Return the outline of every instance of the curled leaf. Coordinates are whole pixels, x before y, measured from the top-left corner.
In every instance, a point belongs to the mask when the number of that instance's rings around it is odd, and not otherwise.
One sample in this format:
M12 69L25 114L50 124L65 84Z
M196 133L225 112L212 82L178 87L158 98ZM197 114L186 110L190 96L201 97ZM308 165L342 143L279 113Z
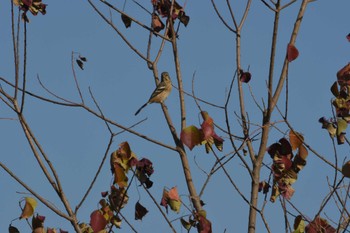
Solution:
M24 208L20 217L20 219L24 218L26 219L32 216L37 205L37 201L33 198L29 197L26 197L25 200L25 204Z
M247 71L247 72L242 71L244 70L240 70L240 81L246 83L248 83L251 79L251 73Z

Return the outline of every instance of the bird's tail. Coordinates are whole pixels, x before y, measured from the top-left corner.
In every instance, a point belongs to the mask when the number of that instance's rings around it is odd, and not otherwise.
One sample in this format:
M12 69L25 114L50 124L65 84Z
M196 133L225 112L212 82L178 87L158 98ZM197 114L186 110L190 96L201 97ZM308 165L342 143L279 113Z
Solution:
M138 115L141 110L148 105L148 102L143 105L136 111L135 116Z

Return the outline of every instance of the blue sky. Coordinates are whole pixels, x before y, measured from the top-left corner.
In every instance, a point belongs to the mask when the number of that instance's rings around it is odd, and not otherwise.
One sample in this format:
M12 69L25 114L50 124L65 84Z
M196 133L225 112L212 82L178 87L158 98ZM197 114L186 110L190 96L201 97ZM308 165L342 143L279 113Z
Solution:
M79 96L75 88L71 66L72 50L88 58L84 71L75 69L87 105L95 109L87 88L91 88L105 115L123 125L130 126L143 119L148 119L134 129L172 145L172 141L159 107L155 104L149 105L135 118L134 113L148 98L154 87L152 73L144 62L129 49L117 35L92 9L86 1L48 1L47 15L29 16L32 21L28 25L28 90L49 96L38 83L37 76L53 92L68 99L79 101ZM336 79L336 72L349 62L350 43L344 37L350 32L348 12L350 5L348 0L329 1L319 0L309 4L296 43L300 53L299 58L290 64L289 75L289 120L295 129L303 133L308 144L331 161L335 161L331 140L318 122L319 117L332 115L330 103L332 97L329 88ZM108 144L109 135L104 123L82 110L54 105L26 98L25 116L57 170L72 206L77 204L94 175ZM223 26L214 12L209 1L187 1L185 12L191 17L188 27L181 26L178 44L185 89L191 92L192 78L195 71L195 90L198 97L223 106L235 66L234 35ZM251 87L255 97L261 104L261 99L266 97L265 83L267 78L273 15L260 1L253 1L250 12L242 32L242 64L252 72ZM60 206L58 200L35 163L18 122L14 120L0 120L0 131L1 161L26 182L54 204ZM248 207L230 185L224 174L220 172L212 178L203 197L208 218L212 221L214 232L246 232ZM177 186L184 201L188 203L187 192L179 159L176 154L155 146L146 141L128 133L115 136L112 147L114 151L122 141L128 141L138 157L148 157L154 164L153 186L150 192L160 201L163 188ZM328 194L327 177L333 179L334 172L310 152L307 165L294 185L296 191L292 200L310 219L314 217L323 199ZM124 214L139 232L168 232L167 226L145 192L132 184L129 203ZM4 171L0 170L1 203L0 228L4 232L10 221L20 215L18 201L25 196L15 192L27 192L12 180ZM12 81L14 76L10 20L10 1L5 1L0 8L0 76ZM299 1L281 13L276 70L275 75L279 75L286 48L300 2ZM90 213L99 206L100 192L108 190L113 179L107 162L94 188L78 215L80 220L88 222ZM213 156L204 153L204 148L195 148L189 155L196 187L200 189L206 177L200 169L208 170L215 161ZM140 51L145 52L149 33L134 24L126 30L120 21L119 15L113 13L113 21ZM226 166L231 175L245 195L249 195L250 182L240 161L236 160ZM280 232L285 228L279 203L268 203L265 210L272 232ZM46 216L46 226L61 228L73 232L70 225L40 204L36 211ZM171 48L166 44L158 66L160 72L167 71L173 78L175 74ZM125 11L141 21L150 22L149 15L132 2L128 0ZM174 91L166 102L179 132L178 95ZM198 110L191 99L187 98L187 124L200 125ZM262 121L246 85L247 107L251 121L258 124ZM151 211L142 221L134 221L133 204L138 200ZM235 133L240 134L240 128L234 113L239 110L235 88L230 107L232 123ZM219 125L224 125L223 111L209 106L202 105ZM337 146L339 164L348 156L348 146ZM327 216L337 220L340 216L333 204L326 209ZM16 117L0 102L0 118ZM270 144L276 142L283 136L276 130L271 131ZM28 232L25 221L14 221L14 225L24 232ZM171 220L189 213L183 208L179 215L168 213ZM230 18L221 1L218 5L225 18ZM233 4L239 17L243 6ZM122 7L123 1L115 0L114 5ZM268 179L268 171L264 171L261 179ZM120 232L131 232L125 224ZM285 132L286 126L279 122L278 127ZM173 223L182 233L179 221ZM265 232L258 220L259 232ZM144 5L151 10L149 1L145 1ZM279 121L280 117L276 114L274 120ZM284 108L283 100L278 107ZM108 14L104 5L99 5ZM267 155L265 162L270 162Z

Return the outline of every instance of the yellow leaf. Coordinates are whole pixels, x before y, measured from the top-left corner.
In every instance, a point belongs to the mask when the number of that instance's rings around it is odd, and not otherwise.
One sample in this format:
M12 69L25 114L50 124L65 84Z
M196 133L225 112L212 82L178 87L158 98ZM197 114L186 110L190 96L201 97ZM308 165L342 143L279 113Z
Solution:
M29 197L26 197L25 200L26 202L24 208L20 217L20 219L24 218L26 219L32 216L37 205L37 201L33 198Z
M169 201L169 205L171 209L172 210L177 213L179 213L180 212L181 202L182 201L178 200L170 199Z

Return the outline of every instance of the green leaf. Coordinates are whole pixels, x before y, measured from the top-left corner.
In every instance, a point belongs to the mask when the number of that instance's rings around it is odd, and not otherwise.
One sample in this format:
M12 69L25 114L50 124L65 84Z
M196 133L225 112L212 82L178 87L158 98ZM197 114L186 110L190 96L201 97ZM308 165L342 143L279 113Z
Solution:
M182 225L186 230L190 230L190 229L192 226L190 222L188 222L182 218L180 220Z

